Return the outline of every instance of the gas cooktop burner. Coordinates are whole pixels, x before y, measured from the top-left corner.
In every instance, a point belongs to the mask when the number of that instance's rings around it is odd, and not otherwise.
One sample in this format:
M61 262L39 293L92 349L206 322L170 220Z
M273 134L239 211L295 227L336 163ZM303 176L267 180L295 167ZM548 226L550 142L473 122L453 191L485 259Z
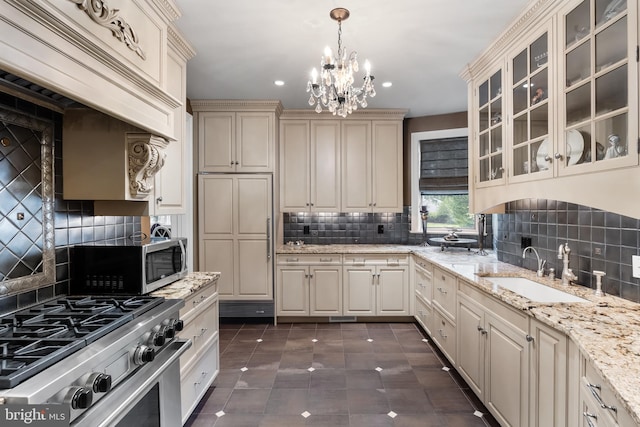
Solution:
M107 297L93 296L71 296L64 297L17 312L0 319L0 389L11 388L83 347L100 338L163 302L163 298L143 296L111 296Z

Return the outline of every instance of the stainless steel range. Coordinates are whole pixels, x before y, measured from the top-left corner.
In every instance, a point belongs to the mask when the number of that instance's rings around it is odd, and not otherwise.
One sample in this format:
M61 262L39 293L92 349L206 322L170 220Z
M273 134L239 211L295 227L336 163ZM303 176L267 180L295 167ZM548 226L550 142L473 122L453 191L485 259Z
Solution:
M167 427L180 425L179 357L192 343L175 339L176 332L183 328L178 312L185 302L147 296L70 296L56 299L0 318L0 405L24 404L29 405L45 404L69 410L69 422L75 426L91 426L134 425L131 420L139 420L144 417L146 425Z

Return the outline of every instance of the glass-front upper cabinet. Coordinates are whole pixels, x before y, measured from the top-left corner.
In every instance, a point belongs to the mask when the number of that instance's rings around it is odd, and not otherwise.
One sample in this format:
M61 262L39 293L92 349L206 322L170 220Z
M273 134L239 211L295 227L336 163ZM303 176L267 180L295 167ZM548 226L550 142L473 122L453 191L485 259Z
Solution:
M503 156L503 105L502 82L502 70L499 70L479 85L477 90L478 132L478 157L479 161L478 178L479 183L487 183L493 181L502 181L504 175Z
M564 146L558 147L555 155L561 166L558 173L578 173L588 169L605 169L638 164L637 145L637 64L635 59L637 42L637 2L633 2L628 6L626 0L584 0L564 15L564 131Z
M512 100L511 104L513 121L510 129L512 154L511 174L514 178L519 177L525 178L535 174L536 178L544 174L550 175L554 172L552 168L553 142L550 138L551 130L550 120L552 105L549 100L552 95L552 85L550 85L549 56L549 44L548 35L546 31L511 59L511 80Z

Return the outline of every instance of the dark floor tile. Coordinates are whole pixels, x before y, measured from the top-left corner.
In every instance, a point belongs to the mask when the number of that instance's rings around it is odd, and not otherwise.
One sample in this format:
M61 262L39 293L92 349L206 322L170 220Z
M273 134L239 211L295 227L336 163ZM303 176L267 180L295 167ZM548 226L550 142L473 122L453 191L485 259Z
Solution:
M345 363L345 368L349 369L364 370L374 370L378 365L375 356L377 355L374 353L344 353Z
M341 340L343 339L342 335L342 331L339 329L317 329L314 337L320 341L335 340Z
M300 329L310 329L314 330L318 328L317 327L316 323L294 323L291 325L291 329L293 330Z
M352 340L365 340L370 337L369 336L368 331L365 329L342 329L342 336L344 341L346 342Z
M274 369L273 370L261 369L249 369L241 375L236 384L235 389L268 389L272 388L278 371Z
M226 329L235 330L239 330L243 327L244 323L229 323L223 322L221 321L219 325L219 329L222 330Z
M314 358L314 353L310 351L306 352L284 352L281 358L279 367L282 369L294 368L307 369L312 366L313 356Z
M344 339L343 347L345 353L373 353L373 348L372 344L365 339L361 339L355 340Z
M401 344L402 350L406 353L431 353L431 349L427 344L419 340L414 342L402 342Z
M421 384L416 377L411 368L394 368L390 369L383 369L380 373L380 378L385 389L407 389L412 388L419 389L423 388Z
M228 388L233 388L243 372L238 369L221 369L218 374L212 385L215 387Z
M404 323L389 323L389 327L394 331L399 330L407 330L418 331L414 323L408 322Z
M376 353L401 353L404 351L402 346L398 342L382 341L375 340L372 344L373 351Z
M374 355L377 366L384 369L399 369L410 370L411 366L409 362L404 353L377 353Z
M383 388L382 382L380 376L378 372L374 370L346 370L347 389L379 389Z
M457 389L458 386L449 373L441 369L443 368L430 368L414 367L413 372L420 383L425 389L432 390L439 390L453 388Z
M354 414L350 416L350 427L394 427L394 419L385 414Z
M198 408L197 411L202 414L214 414L223 409L228 401L233 391L233 388L225 388L215 387L212 391L208 396L206 401L203 406Z
M234 389L223 411L228 414L260 414L264 413L266 405L272 391L268 389Z
M349 419L348 415L312 415L306 419L306 426L321 427L350 427Z
M398 414L424 414L434 412L434 409L425 392L421 389L410 388L408 389L385 389L386 394L389 404L390 410Z
M280 361L282 357L282 354L278 352L266 353L262 353L254 352L249 360L246 365L249 369L265 369L274 370L278 368Z
M259 427L262 419L262 414L226 414L223 416L218 418L217 422L215 424L216 427Z
M210 427L214 426L219 417L213 414L201 414L193 413L189 418L183 427Z
M258 330L263 331L267 329L270 324L264 323L244 323L241 329L242 331L251 330Z
M307 338L294 338L296 339L289 338L286 343L283 351L284 353L303 352L313 352L314 344L311 337Z
M313 348L314 354L327 353L333 354L338 353L344 353L343 339L321 339L315 343Z
M443 414L441 415L445 422L445 427L485 427L485 423L483 420L483 418L477 417L471 413L465 414L456 413L454 414L451 413L447 414Z
M301 414L294 415L267 414L263 416L261 421L259 425L261 427L302 427L306 426L308 421Z
M384 390L368 388L369 389L351 389L347 390L348 409L350 414L386 414L390 411L388 402Z
M442 367L442 364L440 360L436 355L431 352L426 353L404 353L410 365L415 368L418 367L431 367L435 368Z
M310 383L310 372L306 369L289 368L287 369L280 369L277 374L272 388L304 389L308 388Z
M445 425L443 420L440 415L435 413L429 414L401 414L397 416L394 420L394 427L444 427Z
M345 356L342 352L336 353L315 353L314 351L312 365L316 369L345 369Z
M241 342L234 340L225 348L225 353L241 353L246 355L250 355L254 351L256 346L258 343L254 341L250 342Z
M268 337L262 339L264 340L258 344L255 349L255 352L266 353L281 353L284 351L287 340L285 339L287 338L271 339Z
M226 351L221 355L221 359L220 363L221 369L239 369L245 366L250 358L252 352L236 352Z
M281 414L298 415L307 410L307 389L273 389L266 405L265 413L270 414Z
M268 324L266 330L266 331L279 330L290 330L293 324L294 323L280 323L276 324Z
M424 389L435 410L443 413L450 412L466 412L473 413L474 409L471 404L467 399L462 390L458 388L446 388L442 389Z
M373 322L371 323L367 323L365 324L367 329L370 330L391 330L391 327L389 323L381 322Z
M311 372L310 379L311 377L309 387L313 389L328 389L337 390L346 389L346 371L339 369L319 369Z
M307 406L306 410L312 414L329 415L349 415L349 410L347 402L347 390L341 390L313 389L309 389L307 396Z
M318 323L317 326L317 330L328 329L341 330L342 328L341 323L336 323L338 322L334 323Z
M366 330L366 324L362 323L341 323L341 328L343 331L348 330Z

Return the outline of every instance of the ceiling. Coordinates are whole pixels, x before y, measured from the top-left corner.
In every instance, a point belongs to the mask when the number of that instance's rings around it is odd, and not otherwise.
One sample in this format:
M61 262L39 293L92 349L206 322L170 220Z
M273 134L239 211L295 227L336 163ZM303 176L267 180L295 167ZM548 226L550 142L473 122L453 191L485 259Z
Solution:
M342 24L342 41L348 51L357 50L361 66L356 82L362 77L364 60L369 59L375 79L377 96L369 101L369 108L408 108L407 118L463 111L467 110L467 87L459 75L466 65L481 54L533 0L288 0L237 0L225 2L210 0L175 0L184 15L175 22L198 53L188 62L187 92L189 99L280 99L285 109L303 108L310 109L306 85L313 67L319 68L320 58L326 45L336 52L338 25L329 16L330 10L336 7L348 8L352 16ZM284 80L285 86L275 86L274 80ZM383 89L382 83L389 81L394 85Z

